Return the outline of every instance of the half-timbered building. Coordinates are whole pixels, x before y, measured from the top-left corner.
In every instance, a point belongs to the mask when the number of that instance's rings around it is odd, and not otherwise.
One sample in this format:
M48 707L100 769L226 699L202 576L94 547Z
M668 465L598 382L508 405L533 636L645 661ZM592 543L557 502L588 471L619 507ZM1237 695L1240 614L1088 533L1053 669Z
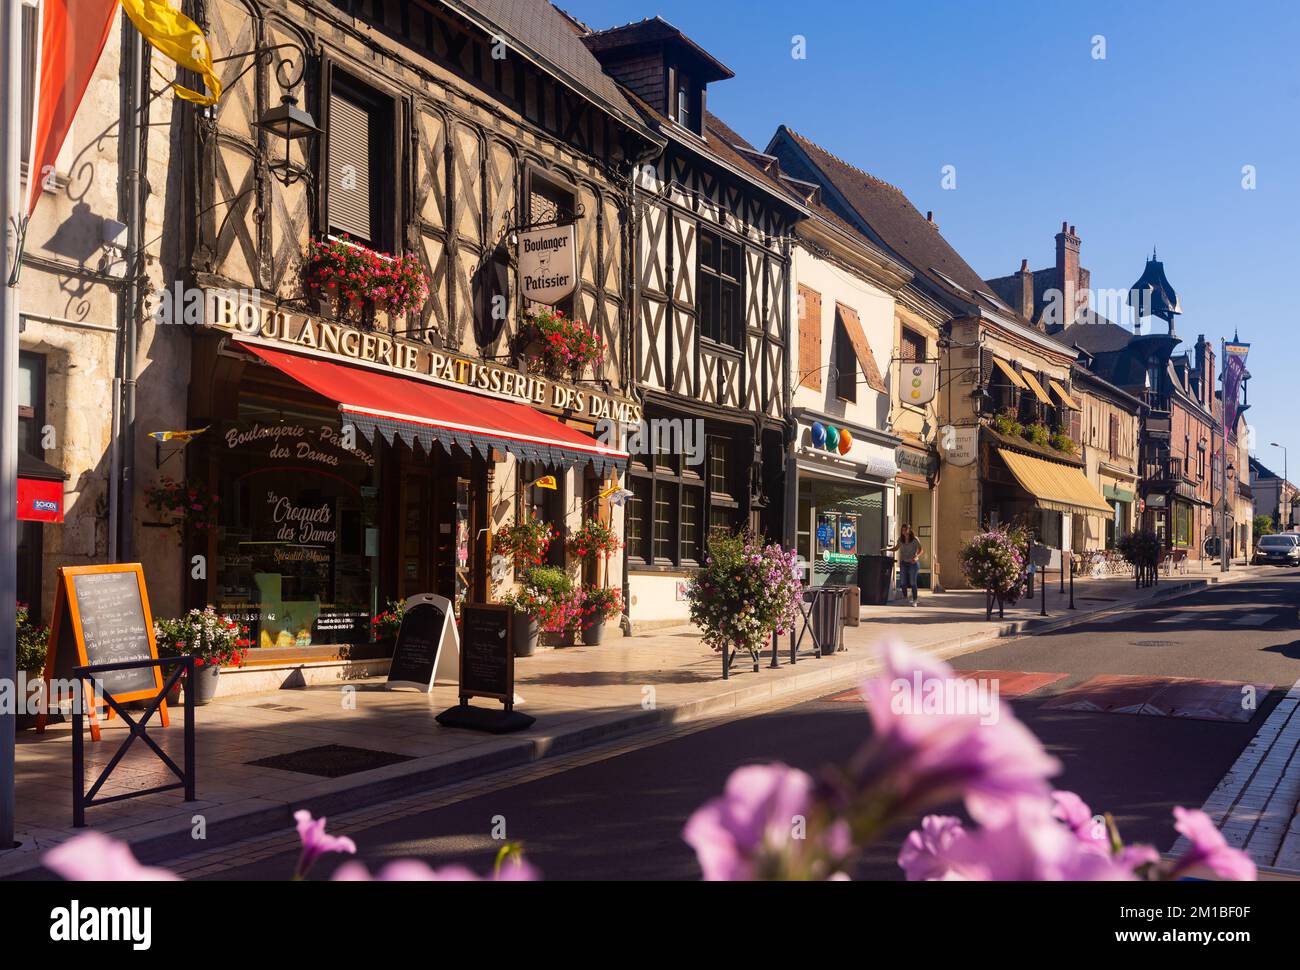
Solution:
M361 2L357 0L198 0L190 6L214 49L225 90L214 110L189 115L175 162L184 282L203 293L204 325L193 337L187 428L205 429L185 451L187 475L218 498L219 509L200 531L188 530L186 557L206 556L207 572L191 576L189 599L247 619L263 656L331 654L369 639L371 620L391 600L431 591L458 603L497 599L512 583L512 560L492 553L493 537L525 516L550 524L556 533L545 558L578 579L621 587L623 563L573 556L564 540L587 519L599 519L621 533L623 509L609 500L627 463L617 428L640 420L639 406L627 395L635 369L629 323L633 296L627 219L633 170L661 144L580 38L581 29L548 2ZM570 373L541 367L545 347L527 325L539 308L585 322L604 344L599 359ZM343 298L352 272L377 274L359 302ZM412 297L423 276L428 299Z
M582 39L665 144L663 151L637 168L633 214L635 247L633 378L646 420L644 441L633 447L628 479L626 551L631 619L640 626L679 622L688 614L683 587L694 567L702 562L711 530L748 527L779 541L783 532L784 500L785 412L790 386L785 364L791 307L789 239L793 223L807 213L802 203L781 181L773 163L707 109L708 85L733 77L729 69L672 25L657 17L615 28L589 31Z

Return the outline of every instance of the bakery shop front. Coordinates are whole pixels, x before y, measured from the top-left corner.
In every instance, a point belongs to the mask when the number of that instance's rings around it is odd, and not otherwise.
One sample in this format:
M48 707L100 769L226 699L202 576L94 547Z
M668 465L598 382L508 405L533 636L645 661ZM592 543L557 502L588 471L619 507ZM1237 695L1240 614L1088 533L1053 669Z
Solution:
M189 520L187 557L204 556L209 568L191 579L190 605L210 604L247 624L257 649L327 655L371 640L371 620L392 600L430 591L459 604L495 599L509 570L492 562L491 535L511 513L563 518L563 510L607 489L626 467L627 454L617 447L619 427L640 422L640 406L616 395L445 351L383 332L362 330L279 308L251 308L219 295L208 298L206 324L195 339L190 408L191 428L206 428L186 449L187 485L218 498L208 520ZM546 474L558 487L541 495L530 484Z

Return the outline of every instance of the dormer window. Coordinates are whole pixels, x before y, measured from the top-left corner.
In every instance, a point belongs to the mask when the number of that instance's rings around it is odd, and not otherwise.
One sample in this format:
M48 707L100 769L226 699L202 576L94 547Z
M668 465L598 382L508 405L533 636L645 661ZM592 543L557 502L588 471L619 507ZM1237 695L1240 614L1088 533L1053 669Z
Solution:
M691 76L674 65L667 68L667 81L666 85L668 117L682 127L696 134L702 134L703 96L703 89L692 82Z

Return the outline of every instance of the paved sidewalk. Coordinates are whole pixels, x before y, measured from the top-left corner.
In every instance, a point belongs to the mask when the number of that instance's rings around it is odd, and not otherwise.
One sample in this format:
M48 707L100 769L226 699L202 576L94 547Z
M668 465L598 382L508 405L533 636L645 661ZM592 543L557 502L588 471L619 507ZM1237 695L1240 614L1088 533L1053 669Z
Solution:
M608 641L601 646L564 648L517 661L516 687L537 723L530 731L501 737L439 727L433 717L456 702L455 686L439 686L430 694L386 690L379 679L231 697L198 709L198 802L184 803L175 791L87 809L90 826L129 841L142 860L158 861L289 827L293 810L303 807L322 815L355 809L472 778L485 773L575 751L621 735L757 707L819 687L851 682L877 668L873 644L891 635L937 656L952 657L995 639L1072 625L1096 614L1199 589L1220 576L1210 573L1163 579L1155 589L1135 590L1131 579L1076 580L1074 612L1067 611L1068 597L1049 584L1047 620L1038 616L1039 600L1006 611L1005 620L985 621L982 593L958 592L923 596L922 606L864 607L861 626L846 628L846 649L833 657L805 657L792 667L783 649L779 670L737 661L730 680L722 681L720 658L705 648L691 627ZM20 848L0 854L0 877L34 871L41 852L71 836L71 730L67 724L52 726L43 737L29 731L19 734L17 774ZM344 745L363 750L360 757L392 761L333 779L249 763L322 745ZM100 794L107 796L150 787L172 779L150 751L137 741ZM101 744L87 743L87 772L91 782L127 736L119 721L112 721ZM181 711L170 728L150 733L178 763L182 755ZM1235 567L1227 581L1241 581L1259 573L1256 568ZM201 824L207 841L196 844L193 832Z

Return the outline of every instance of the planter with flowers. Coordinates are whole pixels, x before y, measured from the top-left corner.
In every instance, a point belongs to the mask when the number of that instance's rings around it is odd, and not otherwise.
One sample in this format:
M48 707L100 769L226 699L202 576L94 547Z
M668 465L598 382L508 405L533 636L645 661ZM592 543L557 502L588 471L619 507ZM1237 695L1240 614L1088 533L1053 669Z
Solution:
M765 544L761 538L746 530L732 535L717 533L710 537L705 564L698 572L687 593L691 620L703 630L705 643L723 655L723 676L728 678L732 656L742 650L749 652L757 672L760 652L774 634L787 631L794 621L804 589L797 570L796 553L775 544Z
M536 650L542 632L553 635L570 644L582 624L581 591L574 589L572 581L562 569L536 566L525 571L517 588L502 599L504 604L512 607L515 612L514 647L516 656L531 656Z
M372 618L371 623L373 639L375 643L381 645L381 655L391 657L393 653L404 616L404 602L396 600L390 600L386 609Z
M221 667L237 667L243 665L250 642L247 638L248 629L229 617L218 613L210 604L204 610L192 609L180 618L155 620L155 639L160 656L173 656L192 655L195 660L194 702L196 706L208 704L215 696Z
M547 551L555 536L555 531L551 524L531 517L524 517L512 524L501 528L493 536L494 551L512 558L516 569L522 572L543 563Z
M422 309L429 296L429 283L419 258L413 253L393 255L378 252L355 243L344 237L310 241L303 262L303 280L308 294L323 307L331 306L340 319L373 328L375 311L387 313L393 318L414 315Z
M991 619L993 607L996 603L1001 618L1006 603L1014 604L1024 592L1028 554L1027 535L1021 530L991 529L978 534L964 545L959 554L960 564L964 574L974 587L985 590L986 596L986 619Z
M622 612L621 593L619 589L595 587L588 587L583 590L580 607L582 612L582 642L586 645L599 645L602 641L606 622L619 616Z
M522 352L537 361L544 372L552 377L576 376L589 366L595 367L605 355L604 341L589 325L566 316L563 311L546 308L530 315L521 330L519 339Z
M146 506L155 513L169 519L171 525L183 530L188 529L198 533L208 533L219 527L219 497L198 482L180 482L163 476L158 483L145 489Z
M16 609L17 656L16 671L26 673L30 697L31 685L42 677L45 663L49 630L32 621L27 604L19 602ZM17 716L17 730L24 730L35 726L38 715L25 713L25 708L19 706ZM50 722L62 721L62 715L50 713ZM18 696L19 703L26 699Z

